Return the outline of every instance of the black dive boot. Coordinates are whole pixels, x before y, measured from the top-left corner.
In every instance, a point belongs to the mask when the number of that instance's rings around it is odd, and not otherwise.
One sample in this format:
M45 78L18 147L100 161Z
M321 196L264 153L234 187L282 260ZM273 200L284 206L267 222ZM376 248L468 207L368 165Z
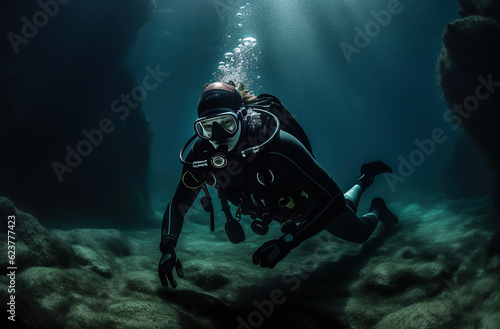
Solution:
M357 184L361 185L365 189L374 182L374 177L380 174L385 173L393 173L392 169L384 163L380 161L373 162L367 163L361 166L361 175L358 179Z
M387 207L384 200L381 198L377 197L372 200L372 202L370 208L370 212L376 211L379 215L379 220L386 224L387 225L394 225L399 223L397 216L392 213Z

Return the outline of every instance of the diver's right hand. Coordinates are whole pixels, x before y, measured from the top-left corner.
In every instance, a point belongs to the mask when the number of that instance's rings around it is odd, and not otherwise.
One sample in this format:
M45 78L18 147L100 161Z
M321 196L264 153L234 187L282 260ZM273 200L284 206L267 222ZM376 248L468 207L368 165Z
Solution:
M175 290L177 283L173 276L173 268L175 267L177 275L181 278L185 277L184 276L182 265L180 261L177 257L174 249L170 249L161 256L158 267L158 273L163 287L164 286L168 286L168 281Z

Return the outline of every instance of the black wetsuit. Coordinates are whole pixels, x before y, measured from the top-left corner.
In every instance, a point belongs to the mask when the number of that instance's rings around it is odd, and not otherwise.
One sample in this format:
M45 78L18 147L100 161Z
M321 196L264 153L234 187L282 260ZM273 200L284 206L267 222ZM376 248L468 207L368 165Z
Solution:
M219 148L215 149L211 141L193 135L181 153L181 162L185 163L181 178L173 199L168 205L163 218L160 248L162 255L158 267L159 276L163 286L170 284L175 288L177 284L173 276L173 268L179 277L184 277L181 263L174 250L188 211L202 189L208 192L206 185L213 186L217 189L227 221L225 229L231 242L236 243L244 240L243 230L228 208L228 201L237 207L236 216L248 215L254 220L251 225L252 230L259 234L267 234L269 221L275 220L283 224L280 228L284 235L266 242L253 253L252 262L258 266L272 268L301 243L324 230L347 241L362 243L368 239L380 221L392 225L398 222L397 217L388 210L382 198L373 198L370 212L360 217L355 214L362 193L373 181L378 174L393 172L386 164L379 160L361 165L361 175L352 188L344 194L330 176L315 160L307 135L278 99L271 95L263 94L238 111L230 107L237 115L239 128L229 138L223 137L218 141L218 133L225 133L214 123L214 140L218 142ZM203 207L211 213L211 223L213 224L213 206ZM237 138L237 144L230 152L228 148ZM208 137L203 134L198 131L199 136ZM202 112L199 116L204 120Z
M242 134L237 147L227 154L228 164L222 169L193 168L188 166L183 168L181 181L178 186L173 199L166 209L162 225L162 241L160 245L162 252L175 247L182 228L186 213L197 197L204 183L215 186L219 193L236 206L240 205L242 213L260 218L268 214L278 221L292 220L299 225L292 232L295 241L299 243L315 235L324 229L346 210L346 203L343 193L331 177L318 163L300 141L285 131L281 131L265 150L246 158L242 157L238 150L257 144L258 132L247 129ZM213 148L209 142L198 139L187 157L191 159L197 154L207 149Z

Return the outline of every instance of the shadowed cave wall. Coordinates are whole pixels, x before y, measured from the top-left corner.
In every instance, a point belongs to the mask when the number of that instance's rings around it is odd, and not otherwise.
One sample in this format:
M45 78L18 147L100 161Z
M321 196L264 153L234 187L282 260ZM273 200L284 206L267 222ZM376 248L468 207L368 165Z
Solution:
M152 0L63 0L21 1L8 0L1 3L1 58L0 185L0 194L10 198L23 208L39 217L45 223L66 223L91 217L119 223L146 223L150 217L150 205L147 185L152 134L147 118L140 105L124 107L119 111L111 105L124 94L130 94L136 84L124 60L136 37L137 31L147 22L154 7Z

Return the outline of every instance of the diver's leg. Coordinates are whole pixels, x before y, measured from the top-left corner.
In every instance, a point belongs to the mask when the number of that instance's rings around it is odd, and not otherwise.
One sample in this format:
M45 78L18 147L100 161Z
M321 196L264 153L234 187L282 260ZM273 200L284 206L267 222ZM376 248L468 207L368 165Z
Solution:
M344 194L344 197L346 201L347 207L349 207L356 214L357 210L361 196L364 191L364 190L361 185L360 186L357 182L349 191Z
M351 208L354 213L356 213L362 193L373 183L375 176L382 173L390 173L392 172L391 168L384 163L380 161L376 161L369 163L363 164L361 168L361 175L358 179L353 187L349 191L344 194L348 207Z
M363 243L368 239L375 229L379 220L387 224L396 224L398 221L397 217L388 209L382 198L374 198L368 213L360 217L356 215L357 208L362 194L373 182L376 175L383 173L391 173L392 171L387 165L379 161L364 164L361 168L361 175L358 179L353 187L349 191L344 194L347 206L344 212L325 229L332 234L345 240L357 243Z
M387 207L384 200L378 197L373 199L370 207L370 211L366 216L370 214L375 214L378 220L382 221L384 224L389 225L393 225L399 223L397 216L392 213Z
M375 229L379 221L381 221L387 225L394 225L398 223L398 219L387 207L383 199L379 198L374 198L372 201L369 212L359 218L350 207L346 207L344 212L329 225L325 228L328 232L340 238L351 242L362 243L368 239Z
M330 224L325 228L328 232L342 239L352 242L361 244L367 240L375 229L378 223L378 214L371 212L359 218L350 207L346 207L344 212Z

